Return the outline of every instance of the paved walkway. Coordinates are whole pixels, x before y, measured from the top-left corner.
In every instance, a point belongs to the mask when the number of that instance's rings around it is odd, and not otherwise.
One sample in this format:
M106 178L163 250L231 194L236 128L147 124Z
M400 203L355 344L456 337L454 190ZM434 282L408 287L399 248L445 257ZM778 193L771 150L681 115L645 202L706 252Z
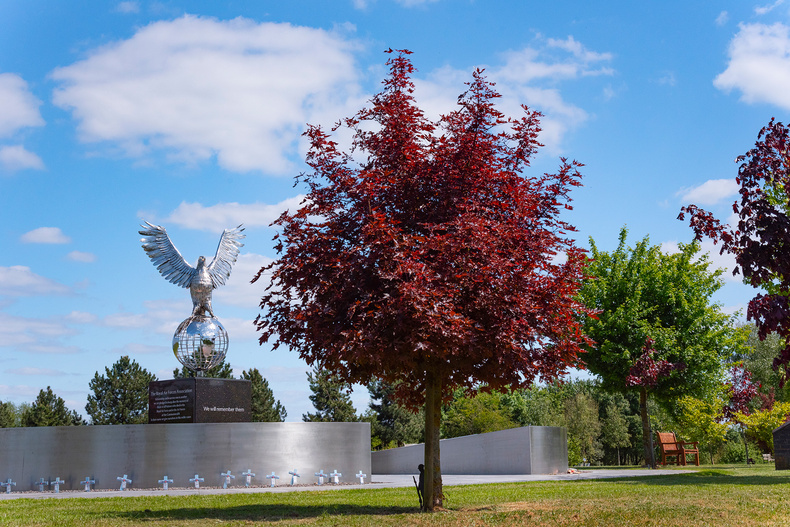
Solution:
M232 493L244 493L318 491L333 490L411 487L415 484L411 475L373 475L370 482L363 485L357 484L343 484L339 485L327 484L320 486L312 484L293 486L283 484L273 488L267 486L253 487L233 486L227 489L215 487L191 488L172 488L167 491L159 489L130 489L126 491L114 490L98 490L90 492L72 490L56 492L15 491L8 494L0 492L0 500L27 498L37 499L56 498L100 498L113 497L202 495ZM442 475L443 486L496 483L542 481L566 481L645 476L657 476L677 474L678 470L659 469L655 470L644 469L608 470L584 470L574 474L540 475Z

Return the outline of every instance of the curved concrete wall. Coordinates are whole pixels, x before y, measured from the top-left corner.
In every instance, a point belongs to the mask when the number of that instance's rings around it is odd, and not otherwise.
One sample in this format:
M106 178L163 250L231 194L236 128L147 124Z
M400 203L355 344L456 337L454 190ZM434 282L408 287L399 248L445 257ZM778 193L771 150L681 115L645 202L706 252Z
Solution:
M550 474L567 472L568 460L566 429L562 427L547 427L531 426L441 440L440 446L441 469L443 474L459 474L463 475L476 474ZM417 444L404 447L372 452L372 471L377 474L413 474L417 472L417 465L424 462L424 444Z
M265 475L274 471L280 478L279 485L291 481L287 472L298 468L302 483L316 483L314 473L322 470L327 474L335 469L342 474L341 482L355 481L354 475L359 471L371 476L370 423L190 423L186 424L163 424L14 428L0 429L0 481L10 478L18 484L13 490L33 490L39 478L53 480L58 476L67 483L61 489L81 489L79 482L89 476L96 481L95 489L120 488L116 478L125 474L133 481L129 488L156 488L165 474L174 480L172 487L190 487L188 479L198 474L205 479L203 486L218 486L222 484L220 473L229 470L236 476L231 485L244 485L241 473L250 468L256 475L253 485L268 485Z

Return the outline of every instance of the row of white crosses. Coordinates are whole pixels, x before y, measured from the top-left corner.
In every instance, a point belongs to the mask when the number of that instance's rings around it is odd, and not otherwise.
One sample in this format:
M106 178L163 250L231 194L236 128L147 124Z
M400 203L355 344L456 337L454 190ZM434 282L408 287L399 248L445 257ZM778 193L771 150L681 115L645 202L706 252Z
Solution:
M318 484L323 486L324 478L328 477L332 478L332 483L339 484L339 479L343 475L335 469L332 473L326 474L321 470L314 474L318 479ZM220 475L223 479L223 488L226 489L230 486L231 480L236 478L229 469L227 472L221 472ZM291 477L291 486L296 485L301 476L297 469L287 472ZM257 475L249 469L241 474L245 477L245 486L249 487L251 483L251 479ZM270 480L270 486L275 488L276 482L280 477L273 470L272 473L265 476L265 478ZM196 489L200 489L200 483L205 481L205 478L201 478L197 473L194 477L189 479ZM166 476L161 480L157 481L163 485L163 490L168 490L168 484L174 481ZM355 475L359 480L360 484L364 484L364 478L368 476L360 471Z
M54 493L59 493L61 484L66 483L58 477L53 481L45 481L43 477L37 482L40 492L44 492L44 486L53 486ZM336 470L329 474L324 474L323 469L314 474L318 479L318 485L323 485L325 477L330 477L334 484L339 484L339 478L343 475ZM223 488L226 490L236 476L229 471L219 473L223 480ZM120 491L127 491L127 484L131 484L132 480L126 474L116 478L120 483ZM88 476L81 483L84 487L84 492L90 492L95 481ZM249 469L241 474L245 477L245 486L250 487L251 479L257 476ZM11 494L11 486L17 486L10 478L5 482L0 482L0 487L5 487L5 493ZM291 486L296 485L301 474L295 469L287 473L291 476ZM194 488L199 489L200 483L206 480L196 475L188 480L194 484ZM168 484L175 482L166 475L158 483L163 485L163 490L168 490ZM271 487L275 487L276 480L281 478L273 472L265 477L271 481ZM364 484L364 478L368 476L360 471L355 475L360 484Z
M36 484L38 487L39 492L44 492L46 487L51 487L55 493L60 493L60 485L66 483L58 476L55 480L49 481L45 480L42 476ZM6 482L0 482L0 487L5 487L5 491L7 494L11 493L11 487L18 485L9 478ZM96 483L88 475L85 480L79 483L83 484L86 492L91 490L90 485Z

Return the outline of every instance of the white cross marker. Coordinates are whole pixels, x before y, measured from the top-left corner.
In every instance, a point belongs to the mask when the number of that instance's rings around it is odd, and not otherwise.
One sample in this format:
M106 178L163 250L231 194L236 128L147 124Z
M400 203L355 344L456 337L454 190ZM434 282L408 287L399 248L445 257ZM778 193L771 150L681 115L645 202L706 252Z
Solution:
M168 490L168 484L173 482L175 481L171 479L170 480L166 474L163 479L162 479L157 482L163 485L163 490Z
M199 489L200 487L200 482L204 482L204 478L200 478L198 474L195 474L194 478L190 478L189 480L190 482L194 482L194 488Z
M250 468L245 472L241 474L246 477L245 478L245 487L249 487L251 483L251 478L255 477L255 473L252 473Z
M342 476L342 473L338 473L336 469L331 473L328 475L333 479L333 483L338 484L339 484L339 477Z
M39 488L39 492L44 492L44 487L45 485L49 487L50 483L49 481L45 481L44 478L40 478L39 482L37 482Z
M117 477L116 479L121 482L120 486L120 490L124 492L127 488L127 483L132 483L132 480L128 478L126 474L124 474L123 477Z
M360 484L364 484L364 478L368 475L364 474L361 470L354 476L357 477L359 480Z
M267 480L268 479L271 479L271 487L274 487L277 479L280 479L280 477L275 475L275 474L274 470L270 475L266 475Z
M231 479L235 479L235 476L231 474L231 470L228 470L227 473L223 473L219 474L224 478L223 487L223 489L227 489L231 482Z
M95 480L90 479L90 477L86 475L86 479L80 482L80 483L84 485L84 491L86 492L90 492L91 490L91 484L95 484Z
M320 471L314 474L314 475L318 477L318 485L323 485L323 480L327 475L323 473L323 472L322 468Z
M289 471L288 474L292 476L291 479L291 486L295 485L298 481L297 481L300 476L298 473L297 469L292 470L294 471Z
M16 486L16 483L14 482L9 478L6 482L0 482L0 486L2 486L6 488L6 493L9 494L11 493L11 485Z
M58 476L55 481L51 482L54 486L54 492L59 494L60 490L59 488L60 484L65 484L65 481L62 481L59 476Z

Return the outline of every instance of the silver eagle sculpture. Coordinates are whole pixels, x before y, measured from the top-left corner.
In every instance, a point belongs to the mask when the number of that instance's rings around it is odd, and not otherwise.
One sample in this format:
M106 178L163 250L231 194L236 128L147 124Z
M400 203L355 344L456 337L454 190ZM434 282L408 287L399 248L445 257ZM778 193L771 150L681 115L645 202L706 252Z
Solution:
M211 303L213 290L222 285L230 275L232 268L243 245L240 240L245 238L243 225L223 231L213 260L207 264L205 256L200 256L195 267L190 265L172 243L164 227L145 222L138 234L145 236L141 240L143 248L162 276L175 285L190 289L193 306L192 316L214 316Z

